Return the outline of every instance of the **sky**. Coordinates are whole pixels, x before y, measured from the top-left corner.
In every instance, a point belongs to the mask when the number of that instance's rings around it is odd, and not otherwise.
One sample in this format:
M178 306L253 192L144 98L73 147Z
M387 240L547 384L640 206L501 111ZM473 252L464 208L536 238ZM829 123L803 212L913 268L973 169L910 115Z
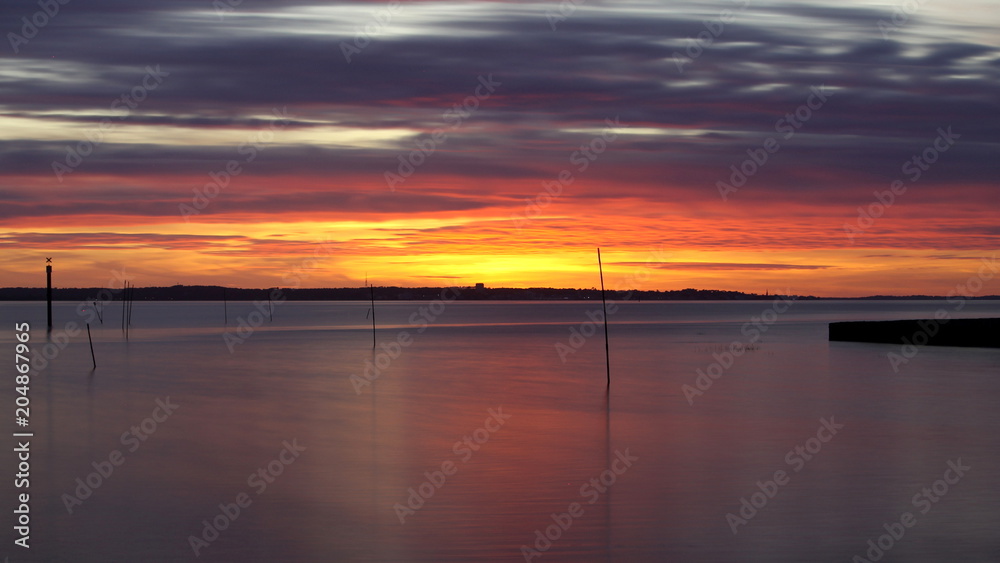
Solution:
M643 0L536 2L233 0L47 0L3 1L0 16L0 286L44 286L44 257L53 257L56 287L114 286L124 277L140 286L210 284L238 287L358 287L369 281L382 286L598 287L596 249L600 246L608 287L653 290L693 288L835 296L945 294L979 274L1000 245L1000 110L1000 12L995 1L843 2L783 1L668 2ZM996 280L979 293L1000 293Z

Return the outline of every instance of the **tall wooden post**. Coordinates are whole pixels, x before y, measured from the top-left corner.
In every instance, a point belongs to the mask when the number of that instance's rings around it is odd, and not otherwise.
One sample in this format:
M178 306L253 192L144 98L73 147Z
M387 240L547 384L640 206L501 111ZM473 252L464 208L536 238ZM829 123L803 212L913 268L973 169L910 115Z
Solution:
M52 317L52 268L51 264L52 258L47 256L46 260L47 290L46 294L47 304L47 331L51 333L53 324Z
M126 320L126 309L127 297L128 281L123 281L122 296L122 320L121 329L124 336L126 328L125 322Z
M602 262L601 261L600 249L598 247L597 251L599 266L601 285L601 293L604 323L605 341L606 361L607 381L607 388L610 389L610 363L607 313L605 291Z
M375 309L374 294L374 290L373 286L369 286L370 288L371 302L371 316L372 320L373 340L373 351L376 347L376 330Z
M96 360L93 347L91 333L89 323L87 323L88 339L90 345L90 349L92 357L93 369L96 369Z

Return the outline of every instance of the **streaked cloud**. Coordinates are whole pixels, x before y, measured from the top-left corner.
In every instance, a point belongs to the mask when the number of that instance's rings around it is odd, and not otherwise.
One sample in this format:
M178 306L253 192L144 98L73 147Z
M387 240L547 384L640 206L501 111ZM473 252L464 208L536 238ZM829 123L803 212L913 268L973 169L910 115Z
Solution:
M68 5L15 55L7 46L0 76L0 245L19 249L0 265L0 285L26 284L33 270L22 262L37 253L54 252L88 278L89 251L113 252L116 259L147 260L149 277L207 281L202 262L226 260L260 286L273 285L274 270L308 249L306 241L335 240L343 253L334 271L316 272L316 284L351 281L354 272L392 263L394 283L417 285L427 277L476 276L476 266L508 284L579 285L577 258L599 245L637 258L649 248L665 247L682 255L654 269L654 285L707 283L724 290L773 281L770 275L793 275L801 293L862 293L894 274L880 264L884 254L915 265L903 293L928 293L955 272L948 267L998 247L1000 122L995 106L1000 94L1000 14L986 2L926 3L885 39L878 22L892 19L893 4L858 1L835 6L812 1L753 2L679 72L673 58L732 2L587 1L553 31L545 17L559 2L404 2L349 64L341 51L387 2L246 1L222 18L202 0L164 3L97 0ZM901 166L933 141L938 127L951 127L962 138L851 244L842 227L902 174ZM835 93L728 202L721 201L715 186L775 132L775 122L796 111L819 84ZM177 211L233 159L244 168L198 215L184 220ZM72 173L58 181L51 167L109 116L116 125ZM393 194L383 176L437 131L448 135ZM125 119L118 119L110 104L140 84L148 64L170 73ZM628 128L583 170L575 154L601 134L606 119L618 117ZM490 76L501 85L455 128L447 113L475 93L480 76ZM574 179L522 227L513 223L563 170ZM277 107L294 116L247 161L239 149L268 126ZM0 29L16 32L38 3L18 0L0 5ZM275 261L267 272L239 260L253 254ZM245 225L241 239L230 235L232 225ZM743 272L739 280L721 275L727 270ZM623 258L615 268L634 267Z

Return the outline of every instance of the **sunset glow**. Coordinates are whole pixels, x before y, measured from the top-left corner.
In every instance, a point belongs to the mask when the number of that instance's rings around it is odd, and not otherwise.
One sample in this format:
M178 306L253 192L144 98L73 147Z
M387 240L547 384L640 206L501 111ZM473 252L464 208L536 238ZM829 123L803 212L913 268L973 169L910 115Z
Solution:
M878 22L892 21L894 5L882 2L757 4L580 3L560 21L558 3L402 2L383 26L374 17L389 4L378 2L246 2L220 15L205 0L125 7L110 2L70 4L29 42L7 49L0 75L0 285L40 287L44 282L44 257L53 256L58 287L101 286L121 270L139 286L190 284L272 287L296 270L307 288L376 285L424 286L597 287L595 248L601 246L609 285L642 289L698 288L836 296L944 294L975 273L1000 245L996 101L1000 92L1000 15L976 2L927 4L884 37ZM700 52L689 46L725 8L736 14ZM19 29L21 9L5 18L7 32ZM379 28L365 43L355 37L367 25Z

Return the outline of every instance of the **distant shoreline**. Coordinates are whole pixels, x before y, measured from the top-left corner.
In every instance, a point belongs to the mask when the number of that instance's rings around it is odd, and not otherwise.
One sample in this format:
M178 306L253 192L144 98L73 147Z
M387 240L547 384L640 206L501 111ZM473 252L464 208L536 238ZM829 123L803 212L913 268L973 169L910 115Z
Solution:
M362 301L371 299L371 291L368 287L352 288L269 288L251 289L216 286L172 286L168 287L138 287L134 289L134 299L144 301L213 301L220 300L241 301L266 300L272 291L280 291L280 299L295 301ZM452 286L459 291L458 300L473 301L575 301L598 300L602 297L600 289L532 288L481 288ZM620 301L758 301L775 299L779 294L761 294L719 290L689 289L679 290L661 290L607 291L607 298ZM381 301L431 300L438 298L447 287L427 287L419 288L386 286L374 288L375 299ZM103 299L120 300L121 289L94 288L53 288L53 300L79 302ZM0 301L45 301L46 288L0 288ZM794 296L800 300L943 300L949 297L920 295L900 296L875 295L863 297L836 297ZM999 300L1000 295L966 297L975 300Z

